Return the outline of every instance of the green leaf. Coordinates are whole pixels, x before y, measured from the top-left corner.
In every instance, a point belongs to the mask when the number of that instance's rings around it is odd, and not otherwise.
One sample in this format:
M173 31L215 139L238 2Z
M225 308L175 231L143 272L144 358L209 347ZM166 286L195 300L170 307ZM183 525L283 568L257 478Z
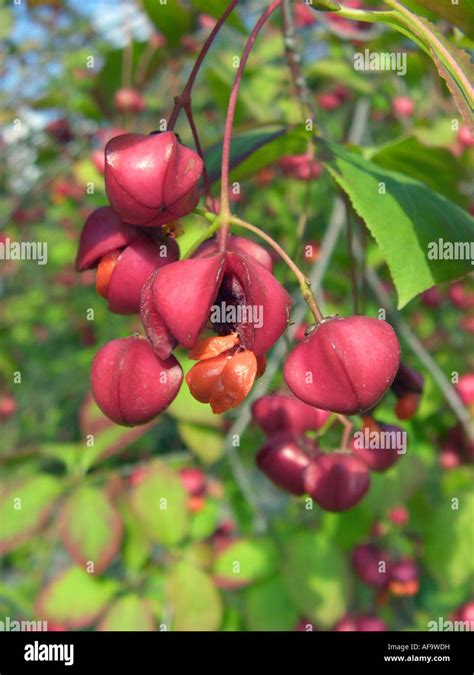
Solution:
M285 547L284 576L286 585L291 596L303 615L315 621L317 627L328 628L334 625L346 612L350 599L350 577L346 560L336 548L323 536L317 532L311 531L304 531L291 536Z
M154 426L154 422L132 428L126 428L116 424L107 418L97 406L90 392L86 397L80 411L80 419L81 433L84 440L81 452L81 464L83 468L87 469L106 458L119 453L141 437Z
M198 511L192 515L190 527L190 537L195 540L203 540L213 534L217 528L219 517L219 507L218 503L207 497L204 502L204 506Z
M41 475L30 478L22 479L12 485L3 488L0 492L0 554L3 554L25 542L45 524L50 515L56 500L62 489L60 481L50 476Z
M154 462L147 473L137 486L130 493L130 505L135 515L150 538L154 541L168 547L174 546L182 540L188 531L189 523L187 504L187 495L176 472L160 462Z
M326 165L334 179L348 195L357 214L363 219L379 246L388 264L398 295L398 307L401 308L421 292L440 282L456 279L473 270L470 260L428 259L428 253L439 241L460 243L464 242L469 246L474 237L474 219L456 205L419 182L400 173L386 170L352 152L334 144L327 144L333 156ZM382 185L386 193L379 193Z
M105 56L104 63L97 77L97 83L95 89L95 95L102 108L107 111L114 112L113 104L116 91L122 87L124 79L123 70L124 59L123 56L123 49L114 49L107 52ZM131 42L132 54L132 81L134 81L139 65L142 61L142 57L145 51L148 50L148 43L144 42ZM155 73L159 66L164 61L165 55L165 49L156 49L148 65L145 75L145 80ZM151 3L163 7L155 0L151 0ZM177 4L174 2L169 4Z
M250 587L245 591L245 614L249 631L288 631L294 629L299 617L299 612L290 597L281 576L277 576L269 580Z
M423 144L415 136L408 136L390 142L379 148L370 149L365 156L386 170L400 172L426 184L429 188L455 202L460 202L463 207L467 205L467 200L461 197L458 186L463 174L462 167L450 151L443 148L434 148Z
M400 504L404 504L426 480L428 470L423 460L410 452L411 445L409 444L407 454L400 457L399 461L388 471L381 473L373 473L369 492L364 501L367 509L373 513L383 515L389 509Z
M458 28L468 36L474 39L474 5L473 0L460 0L456 3L444 0L403 0L402 4L411 10L417 13L425 13L431 18L435 15L444 19Z
M230 586L243 586L267 578L275 573L278 559L278 553L272 541L268 539L261 538L250 540L240 540L225 549L216 559L214 565L214 575L225 585L227 581Z
M90 562L94 563L94 573L100 573L108 567L119 550L122 537L122 526L120 515L101 489L83 486L72 493L63 507L61 518L60 535L66 549L77 564L83 566Z
M50 582L42 591L36 601L36 614L43 619L70 629L83 628L92 624L104 610L118 588L117 582L109 580L99 580L79 567L70 567Z
M472 553L474 549L474 532L473 528L474 508L474 495L472 491L456 494L455 498L459 500L459 509L453 509L451 499L445 498L435 511L432 519L428 526L425 545L425 561L429 570L441 588L454 588L470 580L472 585L474 578L474 557Z
M181 0L173 0L164 4L155 0L143 0L143 7L152 23L155 25L159 32L165 36L167 40L167 47L174 48L179 46L181 37L191 31L192 27L192 18L190 13L185 9Z
M168 407L166 412L179 421L186 423L193 423L210 427L220 428L223 424L222 418L212 412L210 406L199 402L192 396L186 383L184 381L179 392L172 404ZM189 359L181 351L174 354L179 361L185 375L196 362Z
M298 126L291 129L276 124L239 134L232 137L230 168L231 167L231 180L240 181L253 175L263 168L274 163L284 155L303 153L307 149L308 136L303 127ZM206 150L205 158L211 181L217 180L220 175L222 152L222 144L220 143Z
M195 453L200 460L206 464L212 464L222 457L224 450L224 438L222 433L214 429L194 424L184 423L178 424L178 430L181 437L186 446Z
M120 509L124 526L124 540L122 550L122 556L126 568L132 572L137 572L143 568L150 556L152 545L143 528L135 517L127 503L121 503Z
M214 631L218 630L222 620L223 612L221 597L208 575L187 562L181 562L170 568L166 584L166 592L172 615L172 629L176 631Z
M313 62L308 68L308 82L316 84L320 82L321 78L328 80L331 84L336 83L340 83L363 95L368 95L372 93L373 86L368 77L357 72L354 68L347 60L333 58L329 59L321 59Z
M386 0L387 4L396 10L393 15L394 19L389 23L408 35L428 53L433 60L440 74L444 78L456 104L466 124L473 129L474 125L472 112L474 107L474 94L471 82L471 63L467 52L455 47L426 19L411 12L397 0Z
M152 615L145 601L134 595L128 594L115 601L110 607L98 626L98 631L155 631L155 624Z

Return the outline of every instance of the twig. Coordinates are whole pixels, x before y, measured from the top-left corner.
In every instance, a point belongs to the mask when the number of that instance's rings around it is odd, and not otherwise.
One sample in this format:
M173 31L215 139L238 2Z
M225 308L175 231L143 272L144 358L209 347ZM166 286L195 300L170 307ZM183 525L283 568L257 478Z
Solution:
M285 51L286 56L294 90L299 102L303 119L310 118L314 124L316 117L316 110L311 98L311 94L301 68L301 57L296 47L295 27L292 9L290 0L283 0L282 6L283 14L283 27Z

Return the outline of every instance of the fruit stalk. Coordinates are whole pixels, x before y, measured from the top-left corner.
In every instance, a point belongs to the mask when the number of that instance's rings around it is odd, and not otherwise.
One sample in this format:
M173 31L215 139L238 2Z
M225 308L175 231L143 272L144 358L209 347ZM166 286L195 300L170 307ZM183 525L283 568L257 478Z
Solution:
M191 105L191 94L193 86L202 64L215 38L230 14L237 5L240 0L232 0L222 15L218 20L202 48L197 58L185 87L181 95L175 98L175 103L167 125L167 130L173 130L180 111L187 105Z
M246 43L234 81L231 92L228 106L223 143L221 174L221 205L220 209L221 219L220 250L225 251L226 247L230 221L229 190L229 179L230 149L234 116L241 81L246 64L256 39L261 30L274 11L278 9L282 4L282 0L274 0L257 21Z

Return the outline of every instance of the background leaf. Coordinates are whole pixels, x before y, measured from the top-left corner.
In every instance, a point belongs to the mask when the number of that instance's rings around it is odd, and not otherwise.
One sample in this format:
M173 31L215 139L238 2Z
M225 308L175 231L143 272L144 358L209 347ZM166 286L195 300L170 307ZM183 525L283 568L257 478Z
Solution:
M474 496L473 492L454 494L454 498L459 499L459 509L453 509L450 499L445 498L436 510L431 521L426 538L425 560L430 572L442 588L454 588L468 581L474 583L474 559L472 553L474 546L473 518L474 512Z
M155 626L153 617L146 603L138 597L132 594L128 594L115 601L110 607L98 626L98 630L103 631L151 631L155 630Z
M203 572L189 563L180 562L171 569L166 582L167 596L172 615L172 630L177 631L217 631L222 621L223 610L220 595L209 577Z
M264 579L272 575L276 570L277 552L271 540L263 538L251 540L240 540L226 548L216 559L214 565L214 575L221 581L239 586Z
M291 596L303 615L315 621L316 627L327 628L332 627L346 612L350 599L349 569L346 561L339 551L323 536L316 532L304 531L291 536L285 544L284 578L286 585Z
M61 482L51 476L41 475L34 477L22 479L10 486L5 486L0 492L0 553L2 554L23 543L44 525L50 514L57 498L61 492Z
M187 505L187 495L176 472L160 462L154 462L147 473L138 485L130 493L130 505L136 517L152 540L168 547L178 544L186 535L189 525Z
M280 575L250 587L245 592L245 613L250 631L288 631L294 629L299 617L298 611L291 599Z
M110 580L99 580L78 567L71 567L49 582L37 599L36 608L37 615L50 622L68 628L82 628L92 624L105 609L117 588L117 583Z
M119 550L122 536L122 525L119 513L100 489L84 486L73 492L62 508L61 521L61 537L64 545L77 564L84 566L91 560L94 564L94 572L100 573L107 568Z
M333 157L326 163L332 176L348 195L357 214L363 219L382 251L389 267L399 298L398 307L402 308L416 295L438 283L459 278L472 270L471 260L429 260L427 256L429 244L442 238L446 242L466 242L469 246L474 237L474 220L468 213L421 183L400 173L386 170L352 152L334 144L328 144ZM386 193L380 194L380 184L385 186Z

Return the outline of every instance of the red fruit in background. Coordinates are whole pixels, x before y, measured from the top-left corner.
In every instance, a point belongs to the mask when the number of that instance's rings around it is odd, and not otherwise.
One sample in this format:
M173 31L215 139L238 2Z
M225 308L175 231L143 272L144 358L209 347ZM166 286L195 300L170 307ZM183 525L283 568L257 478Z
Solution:
M181 144L172 131L147 136L139 134L125 134L114 138L107 143L105 150L105 185L107 195L113 209L125 222L143 226L155 226L168 224L174 220L191 212L199 201L198 184L203 168L203 162L195 152Z
M352 553L351 558L352 565L357 575L365 584L378 589L384 588L388 585L390 577L390 567L391 563L386 552L372 545L360 545L355 548ZM384 567L381 563L385 563Z
M19 207L13 211L10 218L14 223L19 224L28 224L32 223L37 222L43 219L45 214L45 210L41 205L25 208Z
M471 631L474 630L474 601L469 601L460 607L456 612L454 616L455 620L466 621L464 622L469 622L469 628Z
M199 14L198 18L199 26L203 29L208 30L212 30L215 26L216 22L215 18L207 14Z
M433 286L433 287L425 291L421 295L421 300L424 305L431 308L439 307L442 304L443 298L442 294L437 286Z
M317 21L316 12L309 5L309 3L299 2L294 7L294 20L295 26L299 28L303 28L312 25Z
M465 310L474 307L474 293L471 289L467 288L463 282L454 282L449 287L448 292L448 296L454 306L455 305L458 309Z
M459 322L459 325L461 329L465 331L470 333L474 333L474 316L468 316L466 317L462 317Z
M145 102L143 96L136 90L132 88L121 88L115 93L114 102L116 110L123 113L139 113L143 111L145 107Z
M410 97L406 96L398 96L393 99L392 104L392 111L395 116L402 118L408 118L412 116L415 110L414 101Z
M456 390L464 404L467 406L474 404L474 373L470 373L461 376L458 383L455 386Z
M291 155L283 157L279 160L279 165L282 169L285 176L289 178L294 178L298 180L307 181L315 179L319 177L323 170L323 165L308 153L297 155Z
M14 415L17 410L17 403L15 399L9 394L5 394L0 397L0 421L4 421L10 417Z
M151 283L142 296L142 321L148 336L158 354L163 357L170 353L170 345L174 339L187 349L191 349L208 323L218 335L237 333L243 347L258 356L266 353L286 329L291 300L287 292L267 269L249 257L228 251L203 258L194 258L173 263L158 270ZM246 313L249 307L258 309L259 317ZM226 318L228 308L235 311L235 320Z
M277 394L260 397L252 404L252 415L254 422L258 424L267 435L282 431L294 432L298 436L310 430L319 430L325 423L329 416L328 412L308 405L298 399L290 396Z
M443 456L446 452L444 459L445 468L451 468L462 461L466 462L470 462L474 461L474 441L468 438L461 424L459 424L449 430L442 442L442 446ZM455 462L454 457L460 458L457 464Z
M335 92L325 92L318 94L316 98L319 105L322 109L331 111L339 108L341 104L341 100Z
M319 259L320 255L320 247L318 243L313 241L312 241L305 243L303 253L305 259L313 263Z
M273 261L269 252L263 247L252 240L235 235L230 235L228 239L227 250L237 253L245 257L249 257L262 265L271 272L273 271ZM195 258L204 258L219 252L219 246L217 238L213 237L202 244L195 252L192 257Z
M149 343L142 338L130 337L111 341L102 347L95 356L92 366L91 375L92 393L97 404L106 416L118 424L132 426L148 422L161 412L174 400L182 383L183 375L180 365L172 355L165 361L155 355Z
M382 472L386 470L395 464L402 454L406 453L406 446L398 447L403 443L404 436L399 435L404 432L401 428L394 425L385 424L371 420L365 420L364 426L361 431L356 433L352 441L351 448L353 453L366 464L368 468L375 471Z
M356 619L356 631L363 632L380 632L387 631L388 627L382 620L377 617L373 616L363 616Z
M392 508L389 512L388 516L390 521L394 524L399 526L403 526L407 524L409 520L409 513L407 509L403 506L399 506Z
M403 596L407 597L415 595L419 589L419 580L417 566L413 560L406 558L393 564L390 571L390 577L389 588L392 593L397 596Z
M420 394L423 392L424 379L421 373L410 367L406 364L402 362L400 365L391 387L394 394L399 398L404 396L409 393Z
M341 619L335 626L333 630L337 632L353 632L357 630L356 621L352 616L347 615Z
M455 468L461 464L461 459L458 453L452 450L446 449L448 450L444 450L440 453L439 460L440 465L443 470L449 470Z
M68 120L64 118L60 118L51 122L46 125L45 129L47 133L53 137L60 143L67 143L73 139L73 134Z
M337 512L349 509L358 503L368 491L370 483L370 477L367 467L360 459L348 454L333 453L331 454L323 454L311 461L304 474L305 491L325 510Z
M187 467L179 470L179 475L184 488L190 496L202 496L206 491L206 476L201 470L194 468Z
M474 137L471 133L469 128L466 124L460 127L457 135L457 139L464 148L466 148L474 146Z
M362 316L355 316L348 318L331 318L320 323L303 342L298 345L289 356L284 366L284 377L289 387L297 397L309 404L323 409L345 414L353 414L366 411L374 407L388 390L398 370L400 359L400 349L397 337L391 326L384 321Z
M283 432L271 436L259 451L256 457L256 462L261 471L273 482L284 490L294 495L302 495L305 491L303 472L308 467L310 460L309 456L305 453L297 437L292 434Z

